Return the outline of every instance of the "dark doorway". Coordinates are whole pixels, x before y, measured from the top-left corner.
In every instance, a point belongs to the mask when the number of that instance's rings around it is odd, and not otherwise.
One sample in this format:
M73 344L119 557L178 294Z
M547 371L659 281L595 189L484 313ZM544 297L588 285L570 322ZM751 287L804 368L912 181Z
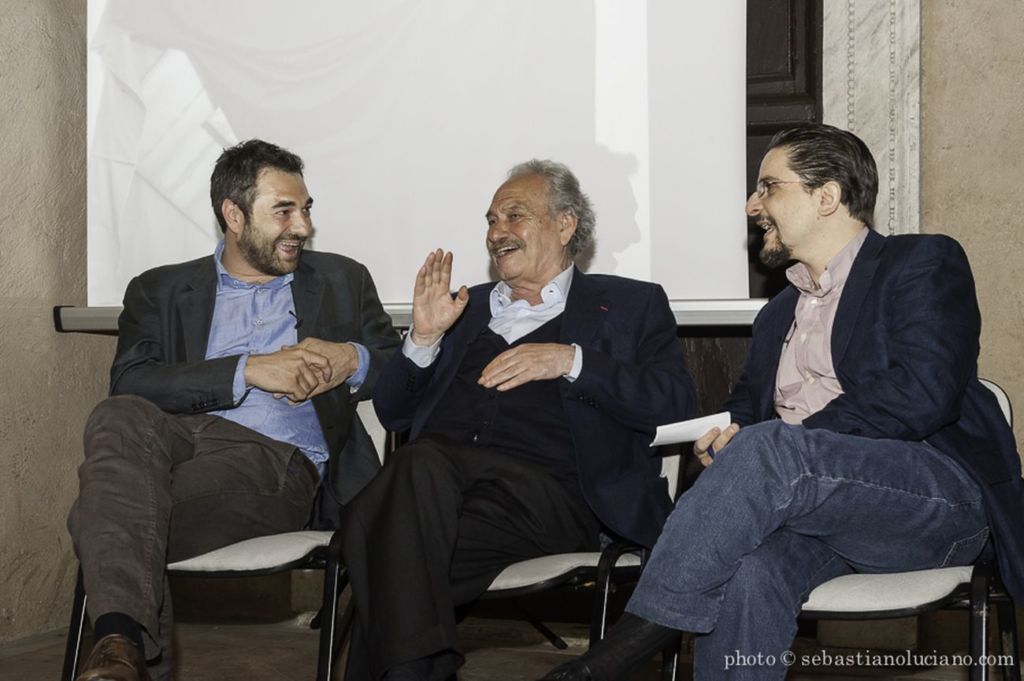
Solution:
M761 158L772 136L780 130L802 124L822 121L822 0L747 0L747 194L753 191ZM757 258L761 243L760 230L751 222L748 226L748 249L750 297L770 297L781 290L787 283L782 269L770 270L761 265Z

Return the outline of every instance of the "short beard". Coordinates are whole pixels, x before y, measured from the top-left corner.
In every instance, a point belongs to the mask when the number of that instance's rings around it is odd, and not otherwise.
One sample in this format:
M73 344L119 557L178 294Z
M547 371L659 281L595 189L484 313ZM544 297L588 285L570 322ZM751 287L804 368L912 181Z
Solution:
M277 239L267 241L262 238L253 227L250 221L246 220L241 233L238 238L237 243L241 254L248 264L262 274L275 277L284 275L293 272L298 263L282 263L276 258L275 245L278 240L287 240L291 238L288 234L283 235Z
M794 259L789 247L780 241L776 247L771 247L766 243L760 251L759 256L760 261L768 267L773 268L782 267Z

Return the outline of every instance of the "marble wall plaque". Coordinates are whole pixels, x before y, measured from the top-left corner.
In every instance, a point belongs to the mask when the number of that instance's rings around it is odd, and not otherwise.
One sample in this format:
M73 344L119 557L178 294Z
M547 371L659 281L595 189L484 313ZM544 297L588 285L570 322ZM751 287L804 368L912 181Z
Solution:
M920 226L920 0L824 0L823 33L823 122L851 130L866 142L876 158L879 175L879 191L875 214L875 229L883 234L917 233Z

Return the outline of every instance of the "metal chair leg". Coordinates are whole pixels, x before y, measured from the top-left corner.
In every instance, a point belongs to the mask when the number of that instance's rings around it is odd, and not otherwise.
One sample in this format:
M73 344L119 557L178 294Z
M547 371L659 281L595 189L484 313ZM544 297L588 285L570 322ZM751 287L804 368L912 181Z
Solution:
M337 603L340 592L343 587L340 542L341 536L340 532L335 532L328 546L325 569L323 599L320 614L320 639L318 657L317 681L331 681L334 663L336 658L334 649L335 645L335 630L337 623Z
M991 584L991 566L986 563L979 563L973 569L971 582L970 605L970 643L971 665L969 675L970 681L988 681L988 666L983 663L988 654L987 644L988 606L988 597Z
M602 552L598 565L595 587L596 591L591 619L589 646L593 646L604 637L607 626L608 611L610 596L612 588L612 573L621 556L628 551L630 547L619 542L615 542L606 547Z
M355 613L355 606L354 601L350 599L345 609L342 613L335 631L335 636L333 646L333 653L334 663L336 664L344 645L345 641L351 632Z
M997 605L997 614L1000 633L1000 654L1009 657L1013 664L1000 667L1003 681L1021 681L1020 656L1015 608L1013 601L1000 601Z
M681 635L676 641L675 645L662 651L661 681L676 681L679 670L680 649L682 642Z
M73 681L76 675L81 652L81 648L86 615L87 596L85 592L81 567L77 574L72 611L67 635L65 653L61 681Z
M598 576L596 582L593 608L591 619L589 638L589 648L594 645L603 638L606 629L611 588L611 575L609 570L604 575L599 568Z
M568 644L563 638L559 636L538 617L517 602L516 604L521 617L543 636L554 647L559 650L567 650Z

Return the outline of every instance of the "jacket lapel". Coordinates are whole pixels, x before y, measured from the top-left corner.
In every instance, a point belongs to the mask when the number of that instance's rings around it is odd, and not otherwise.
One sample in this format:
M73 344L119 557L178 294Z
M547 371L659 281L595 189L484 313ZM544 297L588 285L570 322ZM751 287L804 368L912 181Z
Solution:
M831 342L832 358L833 367L838 367L846 352L862 306L870 289L872 281L878 266L880 254L885 243L885 238L871 229L853 264L840 298L833 327Z
M560 331L560 341L567 344L575 342L582 346L590 342L604 323L609 306L604 287L575 267Z
M314 335L313 331L317 328L321 309L325 286L323 278L313 267L301 260L291 284L291 288L297 321L297 337L300 341L309 336Z
M458 367L466 353L470 344L475 340L491 319L489 300L490 287L481 286L477 295L471 295L469 304L451 332L450 342L447 343L447 357L442 356L445 366L439 366L439 371L446 370L448 366Z
M212 257L201 260L193 276L185 286L184 290L177 300L177 311L181 323L180 327L182 335L179 340L185 350L185 362L199 361L205 358L214 308L216 292L216 268Z
M791 285L783 290L771 304L778 306L778 310L766 321L770 324L764 331L767 350L764 356L770 360L764 363L762 373L754 378L755 385L762 387L758 399L759 412L762 419L769 419L774 412L776 379L784 345L792 327L795 316L795 310L799 297L797 290Z

